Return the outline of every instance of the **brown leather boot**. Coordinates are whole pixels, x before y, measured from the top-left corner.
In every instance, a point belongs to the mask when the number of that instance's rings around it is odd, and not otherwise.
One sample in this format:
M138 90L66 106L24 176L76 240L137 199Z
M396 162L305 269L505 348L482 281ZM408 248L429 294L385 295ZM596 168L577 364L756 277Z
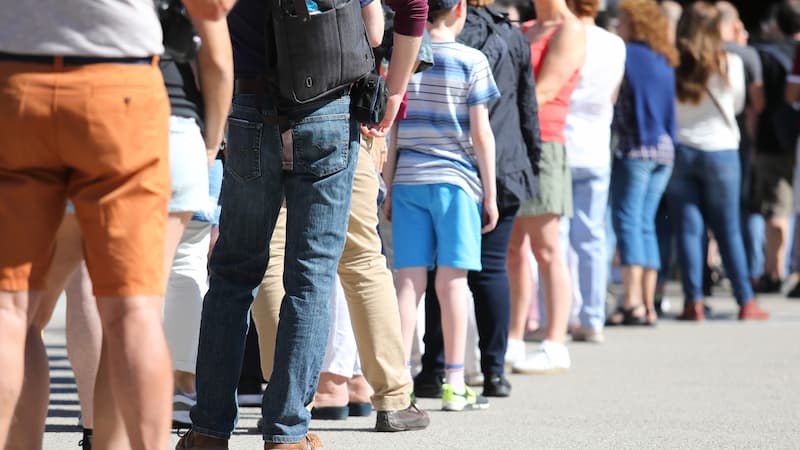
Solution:
M182 436L176 446L176 450L181 449L197 450L201 449L216 450L225 450L229 449L227 440L218 439L202 435L189 430L187 433Z
M769 319L769 313L761 309L756 302L755 299L751 299L743 306L740 309L738 318L741 320L765 320Z
M265 442L264 446L265 450L276 449L299 450L315 450L323 447L322 442L316 434L312 433L308 433L302 441L294 443L279 443Z
M677 320L686 321L700 321L704 320L704 309L703 302L699 301L698 302L684 301L684 309L682 313L676 317Z

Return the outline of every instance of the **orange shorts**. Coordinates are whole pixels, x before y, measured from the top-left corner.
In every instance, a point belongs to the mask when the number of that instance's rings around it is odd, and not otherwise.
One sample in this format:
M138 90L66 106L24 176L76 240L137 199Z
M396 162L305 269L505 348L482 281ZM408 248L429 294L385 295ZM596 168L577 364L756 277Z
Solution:
M169 104L161 74L156 64L92 64L66 67L31 63L0 62L0 291L42 290L53 252L55 234L63 217L67 198L74 203L84 240L84 252L96 296L164 295L163 247L170 187L168 153Z

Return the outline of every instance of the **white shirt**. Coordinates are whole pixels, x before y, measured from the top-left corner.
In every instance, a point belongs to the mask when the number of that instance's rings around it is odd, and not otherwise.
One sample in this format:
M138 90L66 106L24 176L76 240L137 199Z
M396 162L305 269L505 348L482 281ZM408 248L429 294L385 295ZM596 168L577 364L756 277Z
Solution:
M571 98L565 129L567 156L571 167L596 168L608 167L610 163L610 128L613 117L614 108L612 97L618 88L624 75L626 52L624 41L617 36L593 25L586 25L586 57L577 86Z
M740 133L735 116L743 110L745 105L745 77L744 66L741 58L734 54L727 52L728 81L726 82L718 75L713 75L708 84L708 89L719 104L719 109L706 92L699 104L685 103L678 101L676 109L677 131L677 143L705 151L739 150Z

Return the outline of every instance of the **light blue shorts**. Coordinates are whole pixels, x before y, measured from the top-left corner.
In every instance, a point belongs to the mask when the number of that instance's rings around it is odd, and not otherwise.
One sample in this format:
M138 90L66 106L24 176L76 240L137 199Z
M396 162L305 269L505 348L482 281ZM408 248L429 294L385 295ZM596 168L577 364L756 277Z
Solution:
M474 271L481 271L481 206L461 188L451 184L442 183L425 185L394 185L392 191L392 228L394 248L394 268L425 267L442 266Z
M171 196L169 204L169 212L181 212L185 211L198 212L210 215L216 205L212 205L209 199L208 166L205 145L199 126L194 119L174 116L170 116L169 150L171 185Z

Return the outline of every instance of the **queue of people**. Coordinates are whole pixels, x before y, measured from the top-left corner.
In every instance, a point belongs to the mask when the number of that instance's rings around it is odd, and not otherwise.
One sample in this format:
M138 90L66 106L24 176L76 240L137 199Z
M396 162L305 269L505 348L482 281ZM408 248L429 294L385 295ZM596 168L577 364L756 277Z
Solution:
M431 417L415 403L417 397L439 397L446 411L480 410L513 392L505 373L558 374L572 368L567 342L603 343L605 325L652 326L660 320L659 299L672 262L666 249L674 238L684 300L679 320L700 321L709 313L704 304L709 253L718 251L738 304L740 320L766 320L770 315L758 306L754 293L780 290L786 277L796 160L800 90L800 2L783 0L768 12L761 43L752 48L733 4L697 1L685 6L652 0L620 0L606 29L598 25L599 0L532 0L535 18L528 17L527 4L460 0L359 0L366 40L376 51L375 72L386 78L386 112L379 122L361 125L351 115L349 91L342 89L314 101L286 107L273 88L275 65L266 4L259 0L184 0L166 7L191 23L202 45L192 59L172 51L151 0L105 3L91 17L55 2L45 0L3 6L0 16L0 112L0 232L6 244L0 258L0 382L0 449L41 448L48 401L48 365L42 334L64 289L67 297L67 348L79 389L83 448L167 448L171 426L187 427L176 448L227 448L238 418L237 392L249 326L258 328L261 369L266 382L259 425L267 449L315 449L323 444L309 429L311 419L339 420L376 412L375 431L402 432L428 428ZM469 297L477 326L482 392L473 391L467 371ZM411 373L418 304L424 295L426 320L421 373ZM614 255L620 269L624 293L606 316L610 261ZM379 227L381 216L391 224L392 248L385 249ZM542 300L537 329L527 330L534 300ZM530 330L542 344L527 354L524 340ZM61 13L42 18L35 9L44 5ZM759 234L754 217L763 217L766 232Z

